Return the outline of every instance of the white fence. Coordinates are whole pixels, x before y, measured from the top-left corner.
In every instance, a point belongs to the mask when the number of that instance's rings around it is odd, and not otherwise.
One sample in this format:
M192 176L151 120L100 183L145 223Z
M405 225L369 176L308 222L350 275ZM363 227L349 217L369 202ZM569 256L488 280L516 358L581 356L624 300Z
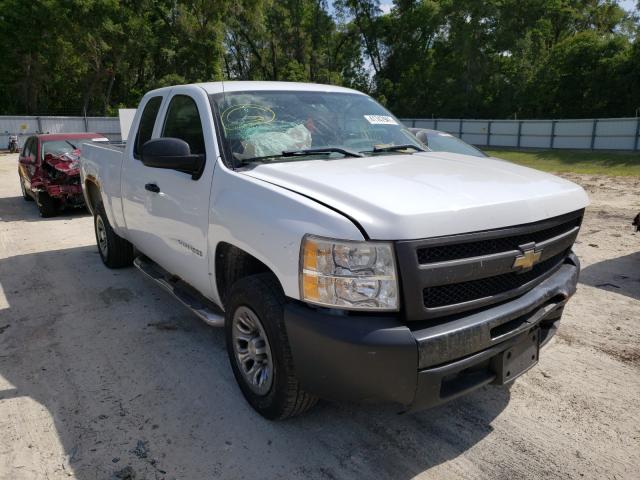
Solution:
M401 119L405 126L441 130L454 135L469 143L480 146L523 148L616 150L640 150L640 118L577 119L573 120L477 120L455 119L410 119Z
M406 126L442 130L457 136L474 145L497 147L559 149L640 150L640 118L625 118L570 120L475 120L453 119L416 119L401 119ZM68 117L0 116L0 148L7 146L9 134L19 134L21 146L27 136L37 133L85 132L94 132L102 134L112 140L121 140L119 119L115 117Z
M39 133L58 133L81 132L93 132L102 134L111 140L121 140L119 118L117 117L68 117L36 116L0 116L0 149L6 148L9 134L18 134L20 146L23 146L27 136Z

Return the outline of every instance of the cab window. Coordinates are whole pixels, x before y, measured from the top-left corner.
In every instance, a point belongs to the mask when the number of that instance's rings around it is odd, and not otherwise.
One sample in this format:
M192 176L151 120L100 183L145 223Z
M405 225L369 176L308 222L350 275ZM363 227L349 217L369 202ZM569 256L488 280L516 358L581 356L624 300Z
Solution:
M159 111L162 101L161 95L150 99L145 106L141 116L139 126L134 143L134 150L133 152L134 158L139 159L141 158L142 145L151 138L157 115Z
M22 154L24 158L29 158L33 162L35 162L37 154L37 141L35 137L30 137L26 142Z
M176 95L172 99L169 105L162 134L161 136L181 139L188 143L192 154L204 154L205 150L203 129L198 109L196 103L191 97L183 95Z
M22 147L21 156L24 158L28 157L29 155L30 150L31 138L28 138L25 143L23 149Z

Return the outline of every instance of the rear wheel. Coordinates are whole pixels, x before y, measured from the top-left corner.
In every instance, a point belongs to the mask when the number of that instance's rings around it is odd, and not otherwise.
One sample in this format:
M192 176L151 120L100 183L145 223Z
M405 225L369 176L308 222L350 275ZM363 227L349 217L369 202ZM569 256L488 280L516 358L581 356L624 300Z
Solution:
M283 419L301 414L315 405L317 398L302 389L295 375L293 361L284 323L284 311L285 297L278 282L271 273L253 275L242 279L235 283L231 289L226 306L225 329L228 355L235 377L246 400L256 411L266 418L274 420Z
M55 199L45 192L38 192L36 197L36 201L39 211L41 217L46 218L52 217L56 215L58 211L58 205Z
M131 243L116 234L113 230L108 220L102 203L98 203L94 210L94 228L99 252L102 260L105 265L110 268L120 268L132 265L134 256L133 247Z

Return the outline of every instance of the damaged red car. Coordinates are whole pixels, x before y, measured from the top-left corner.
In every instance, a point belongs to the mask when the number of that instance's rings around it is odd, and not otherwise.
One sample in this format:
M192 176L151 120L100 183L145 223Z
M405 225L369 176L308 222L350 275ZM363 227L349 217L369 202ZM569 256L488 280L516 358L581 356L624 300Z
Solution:
M28 201L35 200L42 217L50 217L55 215L64 208L84 208L84 200L80 183L79 168L80 144L89 140L95 140L108 141L102 135L95 133L65 133L63 134L44 134L32 136L27 139L20 153L18 170L23 198Z

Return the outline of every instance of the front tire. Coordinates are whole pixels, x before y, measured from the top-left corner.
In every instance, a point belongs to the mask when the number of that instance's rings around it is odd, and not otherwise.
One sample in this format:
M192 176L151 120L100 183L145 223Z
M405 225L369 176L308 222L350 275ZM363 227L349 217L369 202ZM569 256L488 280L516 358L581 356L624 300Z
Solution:
M285 298L279 283L271 273L253 275L240 280L232 286L225 309L225 330L228 356L237 382L245 398L252 407L265 418L275 420L289 418L303 413L315 405L317 398L302 389L295 375L293 361L284 323L284 312Z
M105 265L110 268L120 268L132 265L134 257L133 247L131 243L116 234L113 230L108 220L102 203L98 203L95 208L94 219L94 229L100 257Z
M36 202L39 210L40 216L44 218L48 218L52 217L56 215L58 211L58 205L55 199L45 192L38 192L36 198Z

